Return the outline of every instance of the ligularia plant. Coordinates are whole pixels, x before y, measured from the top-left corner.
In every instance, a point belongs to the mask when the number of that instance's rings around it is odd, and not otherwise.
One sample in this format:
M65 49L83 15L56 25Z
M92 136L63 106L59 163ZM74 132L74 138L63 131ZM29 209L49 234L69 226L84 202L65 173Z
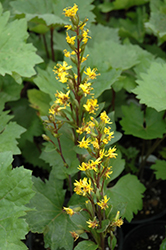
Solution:
M111 201L105 192L107 181L112 173L112 168L109 164L111 158L116 158L116 148L107 146L113 137L113 133L110 126L110 119L104 110L99 116L98 119L94 118L99 108L99 104L94 97L93 88L93 81L99 74L96 68L85 67L84 64L89 55L84 56L85 47L88 41L91 37L88 35L89 31L86 27L87 19L80 21L77 13L78 7L75 3L74 6L64 9L65 16L69 17L71 21L71 25L66 25L66 40L70 47L71 51L64 50L64 56L70 59L75 68L66 61L61 64L58 62L54 69L55 76L64 87L64 91L57 91L55 94L55 100L49 111L49 120L45 121L46 127L58 141L57 145L46 135L42 136L47 140L52 142L63 161L65 168L70 168L63 154L63 148L61 144L61 136L60 129L68 124L71 130L73 140L76 146L81 149L84 153L78 151L77 156L79 160L80 164L77 169L78 173L77 179L74 182L74 192L83 198L81 202L79 202L75 206L63 207L63 210L70 215L71 220L79 227L70 232L75 241L80 237L87 239L89 238L91 243L97 248L104 250L107 244L113 250L115 245L113 242L115 229L123 224L123 220L120 217L120 212L117 210L112 213L112 208ZM72 179L69 174L68 181L71 196L73 192ZM83 247L89 240L79 242Z

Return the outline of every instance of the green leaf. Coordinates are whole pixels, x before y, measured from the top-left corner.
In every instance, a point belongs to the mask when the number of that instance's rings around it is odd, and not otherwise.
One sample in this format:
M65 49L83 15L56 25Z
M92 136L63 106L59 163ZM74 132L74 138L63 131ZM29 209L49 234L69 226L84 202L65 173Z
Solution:
M76 156L76 153L73 148L75 146L73 141L71 140L70 135L70 130L61 129L60 132L61 133L60 140L62 151L63 156L65 160L69 167L67 169L64 165L64 163L59 153L56 151L54 146L49 142L45 143L45 147L42 152L40 158L50 165L51 166L55 168L57 178L62 179L64 179L68 177L68 175L72 175L78 172L77 166L78 167L79 166L79 162ZM49 132L47 134L51 140L56 144L54 145L56 145L58 149L59 147L56 137L55 139Z
M142 73L141 76L142 80L137 80L138 85L133 91L137 96L138 99L140 99L140 103L146 104L149 107L155 108L157 111L161 111L166 109L166 100L165 96L166 88L166 84L165 80L166 76L166 65L154 62L152 62L150 67L147 71L146 73Z
M150 3L150 5L151 13L149 22L145 23L145 27L148 29L150 29L153 33L155 35L159 38L159 43L164 43L162 42L166 41L166 33L165 29L166 21L165 12L166 14L165 7L165 1L157 0L159 1L153 0L151 0Z
M98 244L97 246L94 242L90 241L87 241L85 240L83 241L78 243L76 247L75 246L74 250L84 250L82 249L87 250L96 250L98 248Z
M21 0L18 0L11 2L11 6L12 6L16 14L24 14L28 21L33 19L37 16L40 21L40 19L45 22L47 26L54 25L62 26L63 25L67 23L69 23L69 19L65 17L63 13L63 9L69 6L72 7L75 2L78 6L79 10L79 14L80 20L84 20L85 16L86 18L87 16L90 21L90 22L94 21L94 14L90 11L93 9L93 5L89 4L93 1L92 0L80 1L76 3L76 1L74 0L65 0L61 1L49 0L39 0L34 2L33 0L27 0L25 3Z
M49 95L39 90L35 89L32 89L28 90L28 97L29 101L31 104L30 106L35 109L39 111L39 115L41 116L45 116L49 114L48 113L50 107L49 103L51 102L51 99Z
M28 37L27 29L26 25L26 21L25 19L15 20L11 22L9 22L10 13L8 11L4 13L2 13L2 6L0 3L0 24L1 22L0 31L1 36L0 45L0 55L1 53L0 62L0 74L4 76L6 74L8 74L14 77L17 82L20 83L20 76L26 77L30 77L36 73L34 69L35 65L42 62L42 59L35 53L36 51L32 44L27 44L25 43Z
M166 250L166 237L162 242L160 246L160 250Z
M32 232L44 233L45 248L49 247L53 250L60 249L58 248L63 248L66 250L72 250L73 240L69 231L75 230L74 224L71 222L70 218L62 209L64 201L65 194L65 190L63 190L63 181L57 179L55 169L53 169L50 174L49 180L46 180L45 183L40 180L42 179L36 178L33 179L34 183L34 189L36 194L30 202L29 207L37 209L34 211L29 211L27 214L26 219Z
M21 135L20 145L21 147L25 146L25 144L27 140L33 142L34 136L41 136L44 130L43 129L43 125L41 121L37 115L37 112L29 106L29 104L28 100L24 98L25 99L21 99L16 102L12 102L10 103L11 107L11 109L13 112L14 116L13 120L26 129L26 131L25 133Z
M155 165L154 163L151 167L151 169L155 170L156 179L160 179L161 178L162 180L166 180L166 161L162 160L156 160Z
M98 229L97 232L100 233L105 232L110 224L110 220L108 219L106 219L102 221L102 225L101 229Z
M12 156L12 152L4 152L0 154L0 208L1 206L0 213L0 236L1 234L0 241L0 250L10 250L8 249L16 250L25 250L28 248L19 240L25 238L25 236L28 232L28 226L24 218L18 218L26 215L27 207L25 206L34 195L34 193L32 190L31 171L23 168L23 167L16 168L12 170L11 162L13 161Z
M99 5L100 8L102 12L108 12L113 10L126 9L127 9L133 6L141 5L146 3L150 1L148 0L116 0L110 3L108 2L106 2L103 4Z
M114 208L118 207L118 205L123 203L126 204L126 210L124 214L124 216L129 222L131 221L133 217L133 213L137 214L136 213L142 208L142 199L143 195L142 195L145 190L145 187L140 182L135 175L133 175L127 174L119 179L119 180L112 188L108 188L106 192L107 192L107 196L110 197L110 200L113 207Z
M9 101L11 101L18 100L20 97L21 90L23 86L22 85L18 85L11 76L7 75L4 77L0 76L0 101L1 99L0 105L0 109L1 111L4 107L4 104Z
M20 138L20 135L26 131L25 129L14 122L9 122L8 124L8 121L12 119L12 116L7 115L8 112L6 111L1 113L0 114L0 118L1 122L0 127L0 142L1 140L0 148L0 152L10 151L14 154L19 154L21 153L18 147L17 148L18 141L17 143L16 138Z
M47 68L46 70L43 70L39 68L37 69L38 73L37 77L34 80L35 84L38 86L41 91L49 95L52 101L56 100L55 99L55 95L56 91L63 91L63 89L64 85L58 81L55 77L53 70L54 65L52 62Z
M138 106L132 103L131 102L130 106L123 106L122 109L123 115L124 115L120 123L122 125L123 129L125 132L125 134L130 134L137 137L144 139L149 139L162 138L164 133L166 132L166 125L164 119L163 121L163 116L164 112L157 112L156 110L149 108L146 109L145 112L141 111L141 107Z

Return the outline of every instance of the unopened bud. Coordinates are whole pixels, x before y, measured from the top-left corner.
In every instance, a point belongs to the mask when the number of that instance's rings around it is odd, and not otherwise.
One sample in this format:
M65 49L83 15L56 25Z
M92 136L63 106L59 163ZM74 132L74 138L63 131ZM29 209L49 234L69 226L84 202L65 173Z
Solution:
M47 135L43 134L42 135L43 139L47 141L50 141L50 139Z

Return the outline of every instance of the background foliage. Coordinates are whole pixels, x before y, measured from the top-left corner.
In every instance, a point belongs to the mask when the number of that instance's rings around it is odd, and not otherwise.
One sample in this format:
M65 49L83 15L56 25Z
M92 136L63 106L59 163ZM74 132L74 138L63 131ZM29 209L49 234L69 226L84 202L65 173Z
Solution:
M153 151L158 159L152 166L157 179L166 179L165 173L166 167L166 147L162 143L166 133L166 97L166 68L165 64L166 20L166 1L156 0L130 0L98 1L88 0L84 1L78 0L42 0L38 1L26 0L2 0L0 4L0 121L0 201L1 205L0 216L0 249L26 249L26 247L20 240L30 231L44 234L45 246L53 250L63 247L68 250L72 249L73 241L69 233L75 225L62 210L67 191L63 188L63 181L69 174L74 178L79 163L76 155L77 151L68 133L67 129L63 131L62 140L65 156L71 169L63 169L61 159L49 142L45 142L42 138L43 132L52 137L45 129L42 121L47 117L49 108L55 99L54 94L56 90L62 91L63 87L56 79L52 71L56 62L63 60L63 49L67 48L64 25L69 23L68 19L62 14L64 8L78 3L80 19L89 18L88 25L92 39L89 40L86 51L90 55L87 61L88 66L97 68L101 75L94 82L94 93L102 108L107 111L113 123L112 128L115 132L115 139L111 142L120 146L117 160L112 160L113 174L110 180L116 180L114 186L107 189L107 193L111 198L112 204L117 207L123 200L125 208L124 216L129 222L142 206L142 195L145 189L133 172L123 176L125 166L124 155L120 154L121 146L132 147L132 142L128 145L123 143L129 135L137 142L137 152L141 152L142 140L149 155ZM50 178L44 182L38 177L31 178L32 173L29 169L35 172L38 168ZM91 249L96 249L96 245L80 242L75 249L84 249L87 245ZM74 205L76 201L74 196L69 203ZM153 145L152 150L148 151L148 145ZM14 166L13 158L18 160ZM26 214L26 221L21 217ZM23 163L25 167L19 167ZM56 142L55 138L51 138ZM156 149L160 142L160 146Z

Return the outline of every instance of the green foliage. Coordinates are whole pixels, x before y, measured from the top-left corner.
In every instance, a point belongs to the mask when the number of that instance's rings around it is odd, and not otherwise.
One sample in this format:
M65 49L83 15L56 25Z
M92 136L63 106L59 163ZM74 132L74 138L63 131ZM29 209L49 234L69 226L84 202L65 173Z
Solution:
M27 170L22 167L16 168L12 170L11 162L13 161L12 156L12 152L6 152L0 153L0 208L1 206L0 213L1 218L0 223L0 250L7 250L11 249L16 250L22 250L27 249L25 245L19 239L24 239L26 234L28 233L28 225L23 218L19 218L26 214L28 208L25 206L34 195L34 193L32 190L31 171Z
M36 194L31 200L29 206L31 208L35 208L35 210L27 213L26 219L29 225L32 232L44 233L45 239L45 247L49 247L53 250L60 249L58 248L63 248L67 250L71 250L73 244L73 240L71 236L69 231L74 231L74 224L70 220L69 216L61 209L63 205L65 196L65 190L63 190L63 181L57 179L56 174L55 167L50 174L49 180L46 180L45 183L40 180L42 179L37 178L33 178L34 186L34 190Z
M80 241L74 249L75 250L83 250L81 249L88 250L96 250L98 247L96 244L91 241L82 241L81 243Z
M0 74L4 76L6 74L10 75L19 83L21 83L21 76L30 77L35 74L34 65L42 62L42 59L35 53L36 51L35 47L31 44L26 44L25 41L27 40L28 36L26 24L26 20L22 19L9 22L10 12L8 11L3 13L2 5L0 3L0 21L1 25L0 28L1 39L0 44L0 51L1 55L0 60Z
M166 161L162 160L156 160L155 164L152 165L151 168L156 171L154 171L156 176L156 179L159 179L166 180Z
M164 133L166 132L165 122L163 119L163 112L158 112L153 109L149 108L146 109L145 112L141 111L141 107L138 106L132 103L131 102L130 106L123 106L122 108L123 114L124 116L120 122L125 132L125 134L129 134L143 139L147 139L162 138Z
M160 246L160 250L165 250L166 248L166 237L162 242L162 244Z
M8 115L9 111L5 111L0 113L0 118L1 122L0 127L0 142L1 140L0 148L0 152L10 151L14 154L19 154L21 153L19 148L17 146L18 143L16 139L20 138L20 135L26 131L26 130L15 122L11 122L12 116L10 116Z
M133 214L137 214L138 210L140 210L142 207L142 199L143 195L142 195L145 190L145 189L144 185L140 183L140 182L135 175L128 174L119 179L119 180L112 188L108 188L107 190L107 194L110 198L112 206L117 208L119 206L120 208L120 204L124 203L124 204L126 207L125 212L123 215L129 222L132 220L133 216ZM121 209L118 210L121 211Z
M166 85L165 81L166 73L166 66L160 63L152 62L150 67L146 73L142 73L141 75L141 79L137 81L138 85L133 91L137 96L138 99L140 99L140 103L146 104L149 108L150 107L154 108L159 112L166 109L166 101L165 97Z

